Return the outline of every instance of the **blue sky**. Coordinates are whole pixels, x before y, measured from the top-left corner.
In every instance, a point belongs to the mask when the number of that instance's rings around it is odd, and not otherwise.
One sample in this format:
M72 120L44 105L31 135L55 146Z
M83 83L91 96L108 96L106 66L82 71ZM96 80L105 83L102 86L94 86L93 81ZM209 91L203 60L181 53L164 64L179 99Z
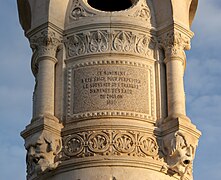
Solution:
M200 0L198 10L192 29L196 33L192 41L192 50L187 53L187 67L185 77L185 87L187 107L187 112L193 123L201 130L203 134L200 140L194 164L194 174L195 180L221 180L221 158L220 154L221 142L221 109L221 58L219 57L221 46L221 0ZM32 93L34 85L34 80L30 68L31 51L27 40L24 36L19 24L15 0L0 0L0 69L0 112L1 116L0 137L0 168L1 180L25 180L25 151L23 145L23 141L19 134L29 122L31 118L32 100Z

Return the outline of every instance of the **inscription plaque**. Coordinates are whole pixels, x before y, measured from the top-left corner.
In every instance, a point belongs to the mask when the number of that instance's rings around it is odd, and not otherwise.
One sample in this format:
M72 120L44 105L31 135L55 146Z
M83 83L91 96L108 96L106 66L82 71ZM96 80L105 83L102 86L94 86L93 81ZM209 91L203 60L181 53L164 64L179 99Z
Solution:
M151 104L150 97L150 69L142 67L131 66L123 65L98 65L94 66L76 67L72 69L72 105L73 109L72 113L75 114L94 111L114 110L119 111L126 111L142 113L149 114L151 110L150 108Z

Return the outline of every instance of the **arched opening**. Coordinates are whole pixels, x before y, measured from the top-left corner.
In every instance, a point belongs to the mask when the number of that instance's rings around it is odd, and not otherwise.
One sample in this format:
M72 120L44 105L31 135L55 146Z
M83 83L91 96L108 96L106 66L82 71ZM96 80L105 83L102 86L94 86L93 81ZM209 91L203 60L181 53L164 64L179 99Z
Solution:
M115 11L119 11L127 9L131 7L134 3L134 1L132 0L88 0L88 4L92 7L99 10L104 11L109 11L107 12Z

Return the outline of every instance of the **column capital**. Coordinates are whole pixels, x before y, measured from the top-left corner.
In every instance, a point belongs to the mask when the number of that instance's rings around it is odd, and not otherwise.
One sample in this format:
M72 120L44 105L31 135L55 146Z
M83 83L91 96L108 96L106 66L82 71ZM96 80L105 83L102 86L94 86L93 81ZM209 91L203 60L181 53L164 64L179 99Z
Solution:
M56 55L57 51L62 47L62 37L60 34L53 30L47 28L33 34L29 36L30 45L33 51L32 60L32 71L34 75L36 75L38 71L38 63L42 60L51 60L55 63L57 62Z
M37 53L37 55L39 58L42 57L48 57L55 58L56 56L57 51L58 51L60 46L61 46L62 41L62 37L56 32L52 30L48 29L45 29L41 31L36 33L30 37L30 45L34 53Z
M184 50L189 50L191 47L190 41L190 37L189 37L183 33L178 31L171 31L166 33L165 33L160 36L159 41L160 45L162 46L165 51L165 63L172 60L179 60L183 62L183 64L185 64L185 60L186 58Z

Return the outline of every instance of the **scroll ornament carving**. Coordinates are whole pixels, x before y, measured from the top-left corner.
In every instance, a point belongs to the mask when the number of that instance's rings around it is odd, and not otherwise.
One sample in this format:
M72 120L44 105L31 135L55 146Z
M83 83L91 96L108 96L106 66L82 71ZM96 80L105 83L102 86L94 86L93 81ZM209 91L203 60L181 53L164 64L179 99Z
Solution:
M179 132L176 132L172 137L168 137L164 139L163 144L163 151L166 157L166 161L168 165L168 169L174 173L176 173L181 176L181 180L185 180L188 179L188 180L192 179L192 163L194 158L195 152L195 147L192 145L187 143L187 142L184 135Z
M73 134L64 138L64 155L70 158L73 157L78 158L88 156L94 156L98 155L107 156L130 156L145 157L158 158L158 146L155 138L139 132L125 131L104 130L102 131L92 131L84 132Z
M27 176L31 178L36 176L46 171L49 171L54 169L58 166L59 162L58 160L57 162L57 156L58 154L61 150L62 145L61 144L61 140L60 138L56 138L53 134L45 132L41 132L43 133L39 133L32 135L34 136L29 137L30 139L26 142L25 146L27 150L26 160L27 166Z
M33 37L30 38L31 49L32 48L34 52L34 54L37 53L37 56L40 57L46 56L55 58L56 56L56 54L61 44L61 39L62 39L56 32L49 30L45 30L41 32Z
M184 50L189 50L190 48L190 38L186 36L179 32L167 32L169 33L165 34L159 38L159 44L165 49L166 59L171 59L174 57L178 58L183 61L185 59L185 55Z
M153 56L156 43L155 39L144 34L139 34L134 32L118 30L114 31L111 33L106 30L99 30L95 31L85 32L75 34L72 36L67 38L66 44L68 55L68 57L72 57L90 54L101 53L117 52L122 53L130 53L148 57Z
M127 32L123 31L121 32L120 32L116 34L115 34L113 42L113 49L120 52L129 52L133 50L135 48L133 47L135 43L135 36L131 33L133 32Z
M89 51L93 53L98 52L103 52L108 50L108 45L107 32L98 31L94 33L93 33L87 37L89 37Z
M149 8L146 3L147 2L143 3L142 2L141 8L140 6L139 10L136 11L133 15L133 17L136 17L144 19L146 21L150 20L151 18L151 13ZM131 16L130 14L129 16Z
M69 43L68 50L69 56L76 56L81 55L86 53L86 46L84 40L84 36L80 35L76 36L78 35L75 35L69 39Z
M85 17L92 16L90 17L94 16L94 14L89 12L83 7L79 1L80 0L74 0L73 3L73 7L70 15L71 19L75 20L76 21L84 17Z

